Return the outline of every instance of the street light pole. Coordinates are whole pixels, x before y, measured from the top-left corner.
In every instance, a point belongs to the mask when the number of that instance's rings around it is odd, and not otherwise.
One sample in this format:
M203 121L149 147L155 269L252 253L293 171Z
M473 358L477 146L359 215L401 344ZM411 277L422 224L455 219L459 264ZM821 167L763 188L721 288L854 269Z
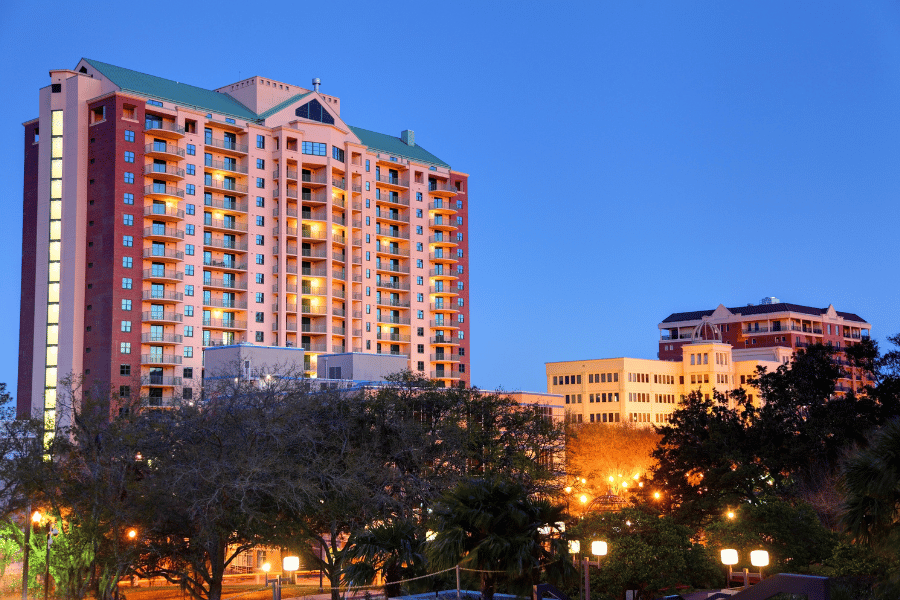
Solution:
M31 506L29 503L27 510L30 518L26 525L24 540L23 563L23 571L22 582L23 586L22 595L22 600L28 600L28 581L30 546L30 539L33 528L40 523L41 515L37 510L32 515L30 510Z
M602 541L593 541L591 544L591 552L593 555L598 557L596 561L593 561L586 557L583 560L584 585L585 593L584 600L590 600L590 593L589 570L589 566L595 566L599 568L600 564L599 557L607 555L607 543Z

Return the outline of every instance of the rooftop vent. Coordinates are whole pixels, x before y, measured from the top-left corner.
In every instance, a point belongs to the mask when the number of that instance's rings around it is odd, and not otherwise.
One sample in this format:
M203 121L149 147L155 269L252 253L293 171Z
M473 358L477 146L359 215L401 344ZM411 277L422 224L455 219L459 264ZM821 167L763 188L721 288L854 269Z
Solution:
M777 304L781 302L777 297L765 297L761 299L760 304L763 305L770 305Z
M321 79L319 78L312 78L312 83L314 91L318 92L319 91L319 87L321 84Z
M405 130L401 132L401 140L406 144L411 147L415 146L415 135L413 130Z

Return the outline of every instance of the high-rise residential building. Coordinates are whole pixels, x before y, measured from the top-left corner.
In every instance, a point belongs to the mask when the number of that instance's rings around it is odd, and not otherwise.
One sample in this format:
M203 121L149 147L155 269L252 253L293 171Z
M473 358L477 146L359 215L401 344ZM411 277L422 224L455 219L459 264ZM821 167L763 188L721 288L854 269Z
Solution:
M660 424L669 422L671 414L690 392L698 391L708 397L716 391L724 392L744 387L750 399L758 402L757 391L747 383L756 373L757 365L771 371L789 362L795 352L814 343L829 344L838 350L836 358L843 368L843 376L837 381L836 392L858 391L867 382L865 373L847 362L841 350L870 336L871 325L856 314L836 311L833 306L819 308L779 302L776 298L765 298L761 304L730 308L720 306L713 310L674 313L660 323L659 360L622 357L546 363L547 391L564 396L567 418L572 422Z
M121 397L141 396L154 406L164 406L176 399L198 397L204 347L240 342L305 349L307 376L315 377L318 355L344 352L389 353L408 357L408 367L449 385L469 384L468 287L468 177L419 145L411 129L397 137L347 125L341 118L342 99L322 92L316 78L311 89L256 76L212 91L84 58L71 70L51 70L49 85L40 90L38 117L25 123L24 208L18 403L20 414L41 412L54 419L59 382L68 374L84 375L86 386L112 390Z

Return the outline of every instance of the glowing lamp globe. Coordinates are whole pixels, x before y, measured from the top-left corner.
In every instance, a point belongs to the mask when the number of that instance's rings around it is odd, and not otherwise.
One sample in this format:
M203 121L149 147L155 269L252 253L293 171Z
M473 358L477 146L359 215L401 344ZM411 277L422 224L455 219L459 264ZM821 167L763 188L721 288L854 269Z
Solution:
M288 572L293 571L299 570L299 557L295 556L286 556L283 560L283 569Z
M607 543L604 541L593 541L591 545L591 553L595 556L603 556L607 555Z
M769 565L769 555L767 551L763 550L756 550L751 552L751 564L756 567L764 567Z
M569 552L572 554L580 554L580 540L569 540Z
M736 565L738 562L738 554L737 550L733 549L722 549L721 552L721 562L725 565Z

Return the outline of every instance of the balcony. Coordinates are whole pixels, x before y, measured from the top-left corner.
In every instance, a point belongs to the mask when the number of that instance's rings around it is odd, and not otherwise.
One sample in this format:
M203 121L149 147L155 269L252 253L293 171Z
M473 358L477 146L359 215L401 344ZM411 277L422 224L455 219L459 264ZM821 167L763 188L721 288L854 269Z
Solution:
M327 221L327 213L323 210L313 211L305 207L301 212L300 217L304 220Z
M171 387L180 386L184 383L182 377L151 374L142 378L142 386L167 387Z
M142 313L142 321L153 323L179 323L183 322L183 315L179 313L159 311L148 311Z
M203 287L208 288L216 288L230 290L247 290L247 282L232 279L204 278L203 283Z
M430 306L430 311L447 312L458 312L459 308L458 307L454 307L449 304L436 304L432 303Z
M314 286L303 285L301 288L301 295L318 296L326 296L327 292L325 288L321 286ZM292 291L296 292L296 288Z
M239 222L232 220L227 220L211 219L205 218L203 223L205 229L210 230L208 229L231 231L235 231L245 233L248 231L248 224Z
M184 219L184 211L174 206L161 205L157 204L144 206L144 216L158 220L167 221L174 221Z
M332 277L335 279L342 281L346 281L346 270L342 269L337 269L332 271Z
M307 172L301 173L301 182L307 184L320 185L324 186L327 182L327 175L323 170L319 172Z
M298 199L298 193L296 189L289 189L291 188L283 190L283 195L291 199ZM281 194L281 188L277 187L272 190L272 198L277 200Z
M209 259L205 259L203 263L204 266L211 267L217 269L226 270L247 271L247 263L238 263L235 261L222 261Z
M145 227L143 231L143 237L148 240L175 242L184 239L184 231L179 229L155 225L151 227Z
M207 297L203 299L203 306L208 307L221 308L239 310L244 310L247 308L247 304L246 300L226 300L222 298L215 298Z
M204 247L211 248L243 252L247 252L247 242L234 240L209 238L204 235L204 241L203 243Z
M409 308L411 303L398 300L376 297L376 304L379 306L383 306L401 308Z
M145 156L153 158L156 158L172 160L182 160L185 156L185 149L178 146L161 142L155 142L150 144L145 145Z
M443 336L437 336L429 338L429 342L433 345L459 345L459 340L451 337Z
M409 199L405 197L398 194L390 193L384 193L380 195L376 194L376 203L386 203L399 205L408 207L410 204Z
M407 282L399 282L383 281L379 279L376 279L376 287L383 289L398 290L409 291L411 285Z
M456 213L457 211L456 207L449 201L441 198L437 198L432 202L427 205L429 211L433 211L443 213Z
M398 188L409 188L409 182L408 178L405 178L398 175L394 176L382 173L380 174L376 173L375 180L377 183Z
M153 333L148 332L142 333L142 337L141 339L142 343L157 343L174 345L175 344L181 344L183 341L183 337L181 334L165 333Z
M325 204L327 203L327 198L324 191L303 191L300 198L304 203Z
M405 274L409 274L411 269L407 266L402 266L398 264L395 264L376 262L376 270L380 271L396 273Z
M460 358L459 354L449 353L451 354L430 354L430 362L460 362Z
M429 255L429 260L436 262L446 262L453 263L458 262L458 257L454 256L449 252L443 252L439 253L435 252L431 252Z
M149 396L142 399L142 404L144 407L155 408L171 408L176 406L181 400L171 396Z
M436 230L450 231L455 230L457 226L447 218L442 218L439 214L439 216L433 219L429 219L429 228Z
M460 379L461 377L460 372L455 370L434 370L436 371L431 371L430 375L431 379Z
M295 169L286 168L285 173L285 178L289 180L298 180L298 171ZM281 172L280 168L276 168L273 172L273 179L277 180L281 178Z
M327 274L327 269L324 267L303 267L301 269L303 277L325 277ZM296 265L290 266L290 264L287 268L289 273L291 272L290 269L293 268L293 273L296 274L297 273L297 269Z
M302 238L310 240L327 240L327 232L323 229L318 229L314 230L310 228L303 227L301 230L301 234ZM288 228L293 230L293 233L287 234L296 236L297 232L296 228ZM277 227L275 235L279 235L277 233L278 228Z
M228 153L247 154L248 150L248 146L245 144L241 144L231 140L206 137L205 140L205 145Z
M396 227L383 227L377 224L375 234L384 237L408 240L410 239L409 232Z
M246 329L247 322L230 319L224 319L204 318L201 325L206 328L241 330Z
M244 184L232 183L224 179L220 180L212 179L206 179L204 183L204 187L212 190L242 195L247 195L248 191L248 186Z
M342 327L334 326L332 328L332 334L335 335L342 336L342 337L346 335L346 329Z
M143 174L148 177L170 181L179 181L183 179L185 175L184 169L177 168L177 167L153 163L148 163L144 165Z
M148 365L178 365L182 364L182 357L174 354L141 354L141 364Z
M399 342L410 343L410 334L403 334L376 332L376 339L386 341Z
M380 349L375 352L378 354L382 354L398 356L407 356L407 353L402 352L398 350L382 350Z
M317 344L306 342L299 345L300 348L307 352L322 353L326 352L326 344ZM305 370L309 371L309 367L305 367Z
M285 286L285 291L288 293L292 293L296 294L298 288L295 283L287 283ZM273 293L278 293L280 288L277 282L272 285L272 289Z
M793 324L790 327L790 331L799 332L817 335L822 335L823 333L822 328L817 328L807 325L802 325L800 326Z
M298 217L298 213L297 208L288 207L283 210L284 216L296 218ZM276 217L281 216L282 211L279 206L273 208L272 214Z
M447 329L458 329L460 324L456 324L451 321L447 320L430 320L429 323L429 327L433 329L438 329L442 328Z
M245 175L248 173L248 168L246 164L242 164L235 161L221 161L209 159L204 161L204 166L211 169L218 170L222 170Z
M170 282L178 282L182 281L184 276L183 272L172 270L167 270L162 268L143 269L143 279L146 280L165 281Z
M453 291L448 284L447 286L429 286L429 294L446 295L458 295L458 291Z
M147 119L145 122L144 132L154 136L178 140L184 137L185 133L184 127L178 126L175 122L152 120Z
M378 219L399 222L408 224L410 220L408 215L404 215L395 210L381 210L380 207L376 207L376 218Z
M450 269L445 269L437 268L435 269L430 269L428 273L430 277L434 277L448 279L458 279L458 274L454 272Z
M407 249L376 244L376 253L381 254L385 254L406 257L410 257L410 251Z
M325 324L302 324L299 330L303 333L323 334L327 333L327 329ZM296 331L296 329L293 330Z
M453 246L457 246L459 244L452 239L450 234L439 234L427 237L430 244L437 244Z
M172 197L179 198L184 198L184 190L178 187L159 184L150 185L144 186L144 194L145 198L159 198L163 199Z
M228 340L215 340L211 339L207 340L203 343L204 347L228 346L246 342L243 336L235 336L232 334Z
M376 315L376 322L381 323L403 325L410 325L410 317L403 317L387 315Z
M143 248L143 258L166 262L182 261L184 258L184 252L170 249Z
M142 294L142 300L147 301L181 302L183 301L183 293L174 291L166 291L144 290Z
M337 188L343 190L347 190L347 184L345 178L332 178L332 187Z
M448 182L443 182L430 179L428 187L428 192L433 195L438 196L451 197L458 193L454 185L452 185Z
M210 198L212 199L207 198L204 202L204 206L229 211L246 213L248 210L248 203L244 202L239 202L236 200L228 198Z

